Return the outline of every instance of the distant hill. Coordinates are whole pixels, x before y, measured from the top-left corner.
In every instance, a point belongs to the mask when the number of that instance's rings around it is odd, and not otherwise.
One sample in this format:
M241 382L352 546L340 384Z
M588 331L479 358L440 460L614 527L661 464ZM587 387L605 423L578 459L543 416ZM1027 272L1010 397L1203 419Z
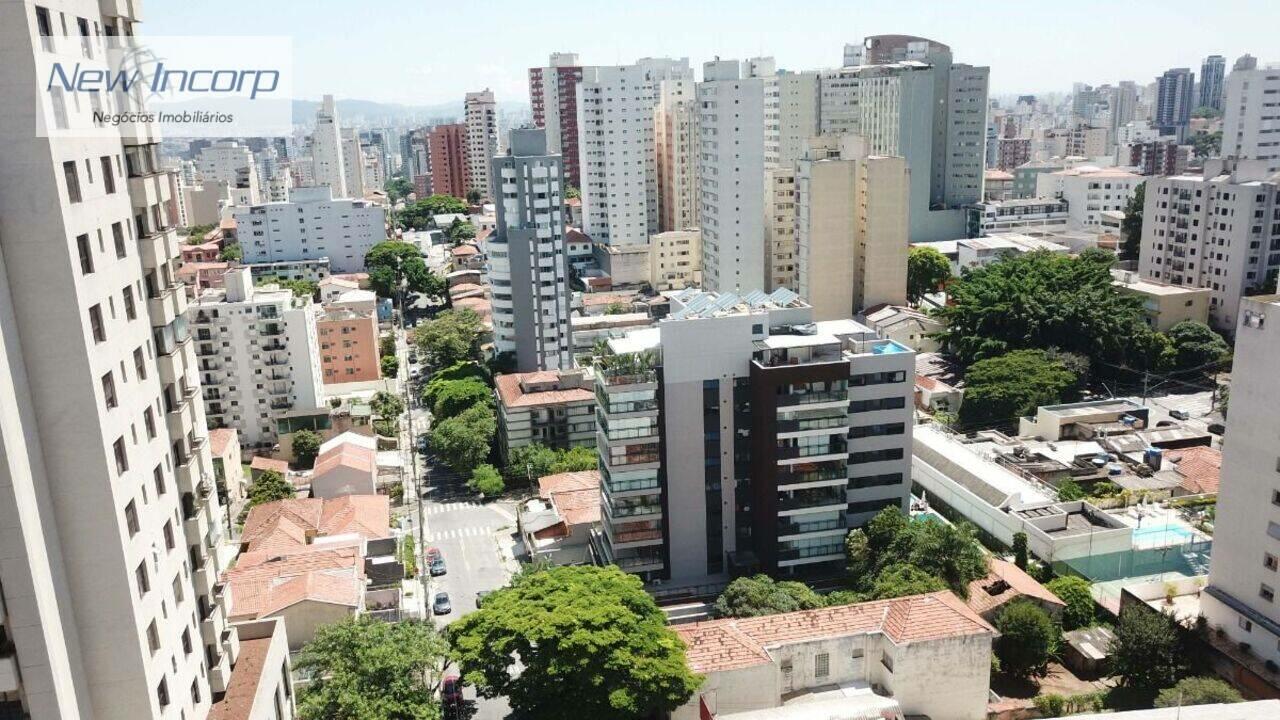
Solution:
M456 102L417 106L379 102L357 99L338 99L337 106L340 118L367 124L397 124L405 122L427 122L439 120L449 121L461 118L463 110L461 98ZM310 124L319 105L319 101L294 99L292 103L293 118L295 123ZM529 106L525 102L498 101L499 113L528 112Z

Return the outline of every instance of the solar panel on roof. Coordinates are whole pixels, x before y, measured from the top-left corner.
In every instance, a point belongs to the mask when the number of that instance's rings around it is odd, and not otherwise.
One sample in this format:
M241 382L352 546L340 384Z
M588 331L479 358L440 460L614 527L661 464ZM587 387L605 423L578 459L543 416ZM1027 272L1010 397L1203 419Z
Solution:
M735 293L726 293L717 298L712 307L716 310L725 310L739 303L741 300Z
M785 287L780 287L773 292L769 297L774 303L784 307L789 305L799 298L798 294Z
M768 300L768 295L758 289L750 292L743 296L743 300L748 303L751 307L759 307Z

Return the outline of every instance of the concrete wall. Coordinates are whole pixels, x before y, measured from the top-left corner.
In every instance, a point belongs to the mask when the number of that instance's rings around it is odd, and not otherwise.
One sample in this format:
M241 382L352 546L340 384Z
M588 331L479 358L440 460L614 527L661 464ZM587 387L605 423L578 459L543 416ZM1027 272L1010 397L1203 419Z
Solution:
M885 684L900 703L905 715L926 715L933 720L985 720L987 706L992 645L992 636L982 635L912 643L892 648L893 671L885 676Z
M303 601L287 608L270 617L278 617L284 621L288 647L291 652L296 652L314 637L316 630L323 625L339 622L352 615L352 609L348 607L313 601Z

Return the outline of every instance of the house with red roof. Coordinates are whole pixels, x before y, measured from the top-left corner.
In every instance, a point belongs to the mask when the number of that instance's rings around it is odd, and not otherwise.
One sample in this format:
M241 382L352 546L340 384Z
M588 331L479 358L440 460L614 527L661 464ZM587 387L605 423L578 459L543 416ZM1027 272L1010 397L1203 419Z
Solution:
M761 717L756 712L802 704L807 717L873 717L926 716L934 720L985 720L987 708L992 643L998 631L950 591L750 618L728 618L673 627L685 644L689 668L706 679L690 701L672 714L673 720L701 720Z
M601 517L600 496L601 477L598 470L564 472L538 478L539 493L537 498L526 501L519 509L518 524L529 558L544 558L561 565L590 562L590 537L592 528L598 526Z
M375 439L349 430L323 443L314 464L310 479L311 495L315 498L332 498L348 495L372 495L376 493L377 467Z
M568 370L552 370L498 375L494 380L498 411L498 445L504 461L514 449L537 442L550 448L566 449L575 446L594 447L596 428L594 382L592 377L580 369Z

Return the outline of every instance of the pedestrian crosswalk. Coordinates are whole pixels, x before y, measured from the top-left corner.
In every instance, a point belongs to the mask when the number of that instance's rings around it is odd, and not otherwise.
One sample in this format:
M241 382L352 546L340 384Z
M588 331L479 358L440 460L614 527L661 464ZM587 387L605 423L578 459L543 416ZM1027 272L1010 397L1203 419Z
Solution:
M472 502L454 502L450 503L436 503L426 504L423 509L424 515L434 515L447 513L470 508L478 508L482 506L478 503Z
M434 543L446 540L485 536L494 532L495 528L482 526L478 527L474 526L443 531L428 533L427 540L428 543Z

